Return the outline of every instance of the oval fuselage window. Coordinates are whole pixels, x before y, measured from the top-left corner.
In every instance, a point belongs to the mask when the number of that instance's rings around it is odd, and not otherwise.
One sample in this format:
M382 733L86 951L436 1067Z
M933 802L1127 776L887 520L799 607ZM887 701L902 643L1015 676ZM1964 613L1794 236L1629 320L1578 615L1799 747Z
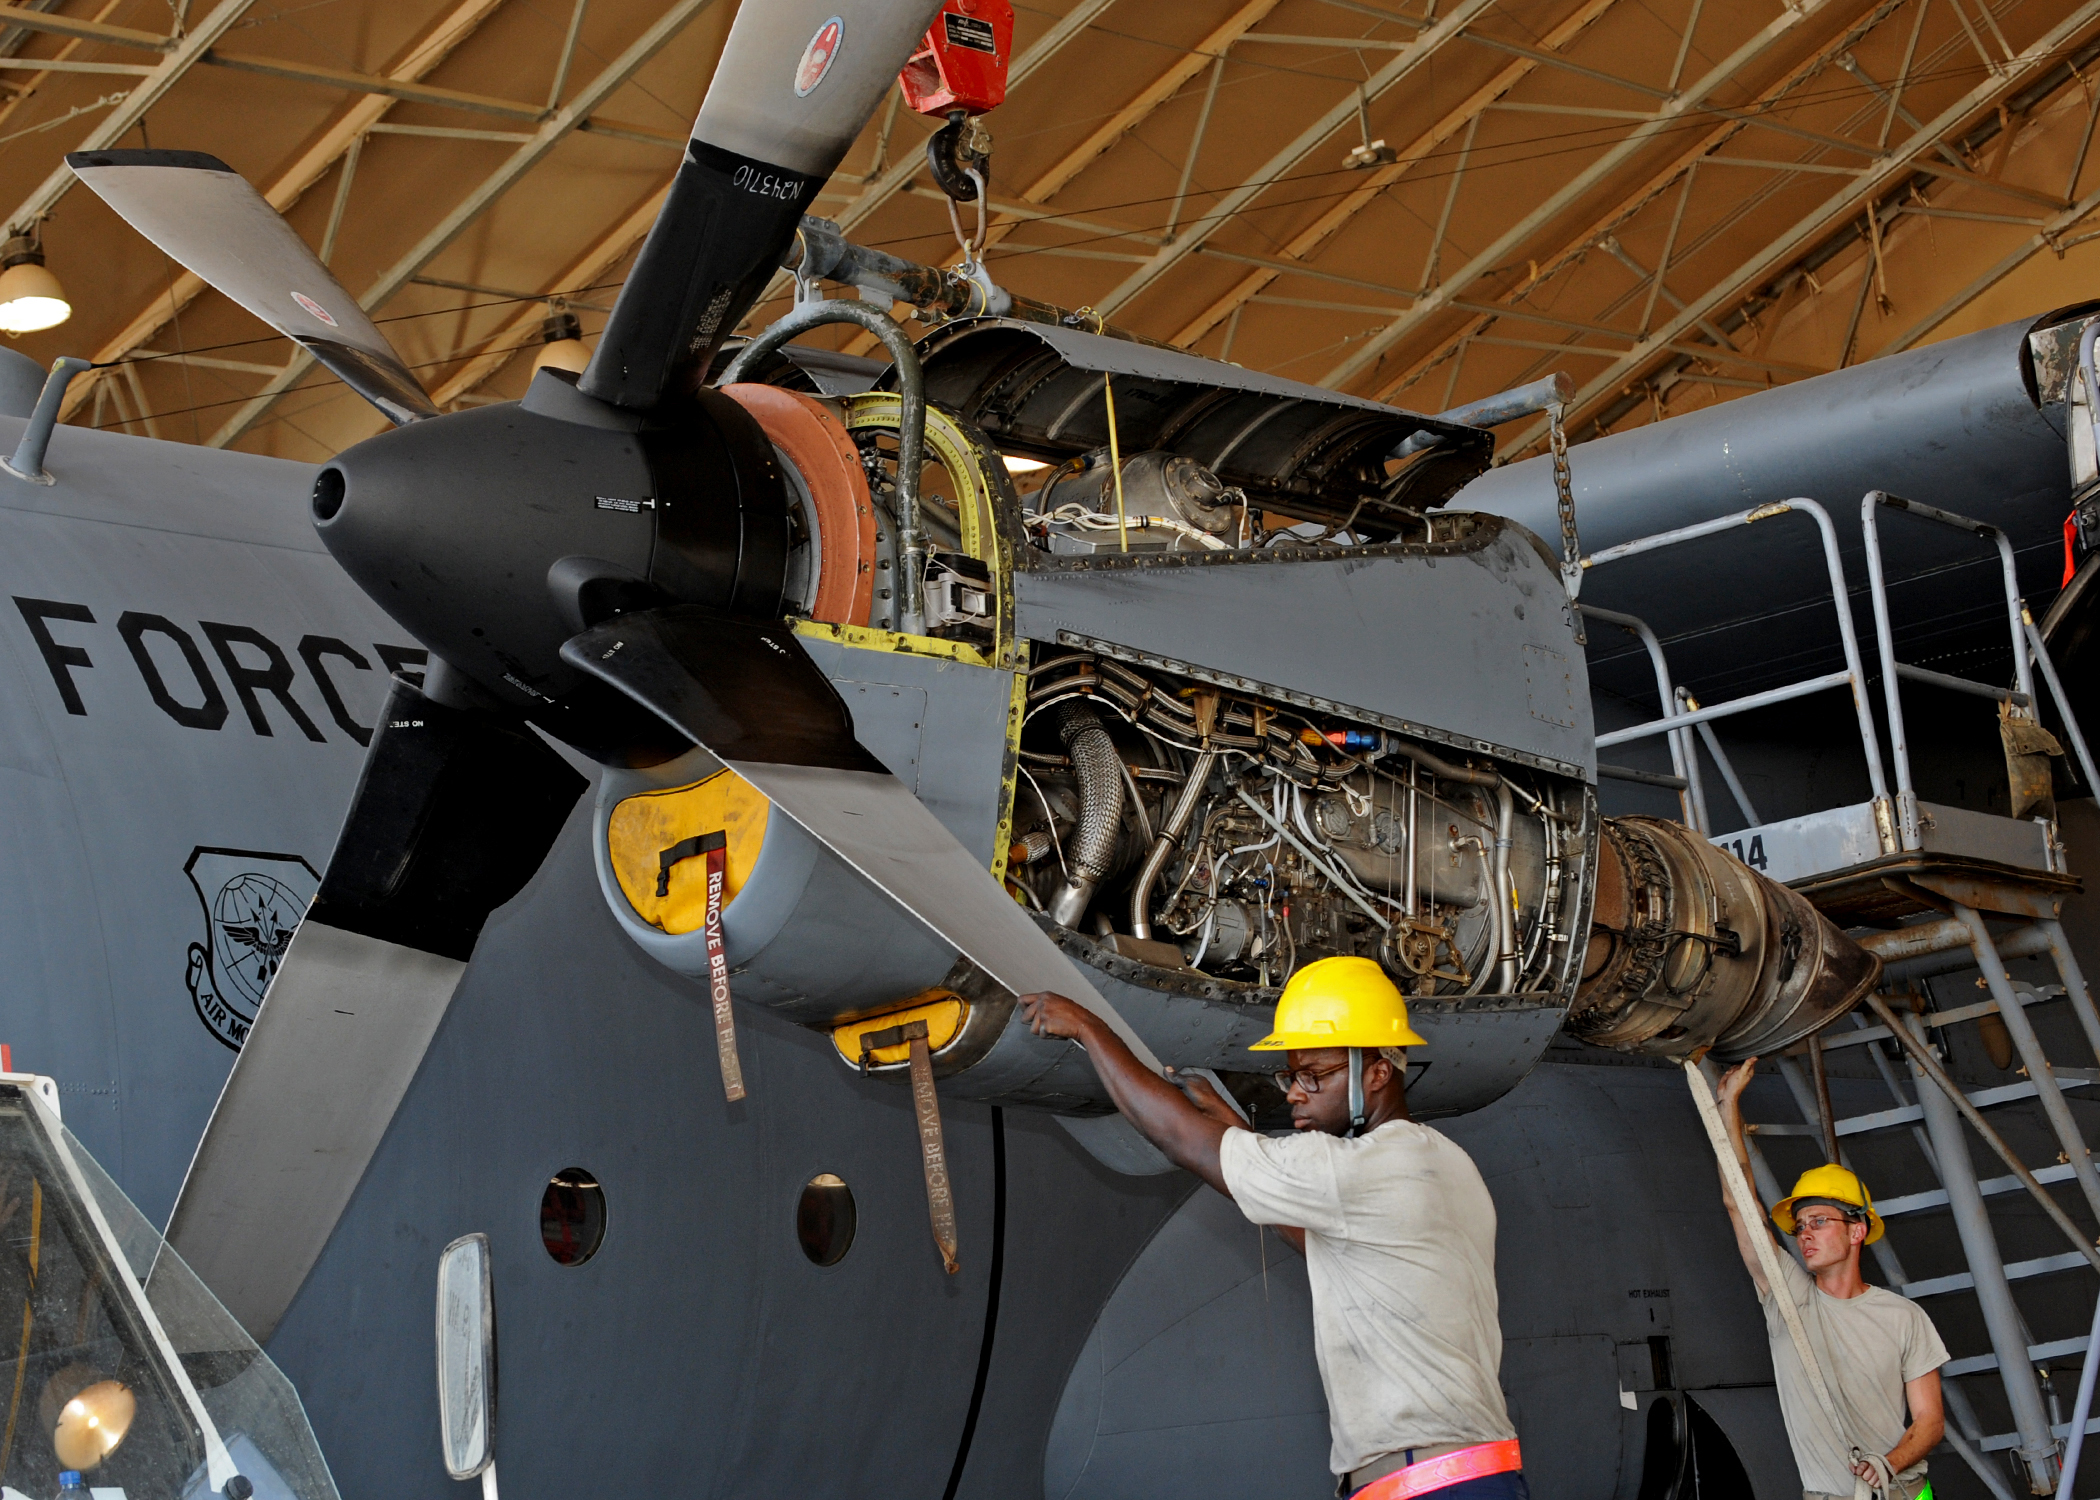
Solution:
M595 1254L602 1243L607 1223L604 1191L593 1173L575 1166L556 1173L547 1184L540 1204L540 1232L546 1251L557 1263L566 1266L581 1265Z
M818 1266L830 1266L839 1262L850 1249L856 1230L856 1209L851 1191L839 1176L824 1172L812 1178L802 1190L797 1209L796 1228L799 1241L806 1256Z

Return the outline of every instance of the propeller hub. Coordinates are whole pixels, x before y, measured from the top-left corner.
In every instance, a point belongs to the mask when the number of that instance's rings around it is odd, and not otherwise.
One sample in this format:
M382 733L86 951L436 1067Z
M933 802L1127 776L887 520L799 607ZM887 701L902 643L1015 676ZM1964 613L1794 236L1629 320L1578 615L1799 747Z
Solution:
M583 396L569 371L541 371L524 402L471 409L388 431L344 451L316 480L311 507L322 542L366 592L447 664L499 701L607 764L649 764L687 749L655 719L560 660L562 642L629 610L687 604L759 620L779 617L789 545L789 500L772 448L755 421L733 401L710 390L659 407L645 418Z

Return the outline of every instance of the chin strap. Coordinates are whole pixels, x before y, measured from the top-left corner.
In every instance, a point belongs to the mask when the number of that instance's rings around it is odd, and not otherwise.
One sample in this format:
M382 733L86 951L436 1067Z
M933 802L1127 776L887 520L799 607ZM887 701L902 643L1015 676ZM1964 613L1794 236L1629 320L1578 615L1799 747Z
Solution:
M1364 1048L1349 1047L1348 1072L1350 1123L1349 1137L1354 1138L1362 1134L1367 1123L1367 1108L1364 1089Z

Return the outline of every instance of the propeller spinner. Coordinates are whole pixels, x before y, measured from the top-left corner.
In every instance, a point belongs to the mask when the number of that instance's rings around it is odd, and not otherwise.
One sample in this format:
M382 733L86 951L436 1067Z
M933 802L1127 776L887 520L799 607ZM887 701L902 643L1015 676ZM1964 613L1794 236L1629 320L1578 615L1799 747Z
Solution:
M715 347L756 298L819 184L827 178L930 22L936 0L779 0L740 10L673 187L581 380L543 370L523 403L442 415L356 302L249 185L213 157L177 152L91 152L68 158L84 182L167 253L293 339L400 425L343 453L318 478L311 504L322 541L369 594L433 652L426 686L396 681L328 870L225 1088L180 1196L168 1236L256 1337L266 1339L320 1254L421 1060L489 914L521 889L551 848L585 783L527 724L610 766L651 766L702 745L999 985L1015 993L1056 987L1098 1008L1148 1062L1152 1054L925 806L856 741L845 704L781 620L790 531L787 492L766 436L738 404L700 384Z

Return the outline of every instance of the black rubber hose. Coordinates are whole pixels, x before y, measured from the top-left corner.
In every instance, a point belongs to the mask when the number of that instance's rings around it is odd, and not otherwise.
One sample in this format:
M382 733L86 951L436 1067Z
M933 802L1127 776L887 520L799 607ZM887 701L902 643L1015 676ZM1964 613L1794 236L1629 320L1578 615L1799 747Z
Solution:
M718 384L726 386L744 380L765 358L804 331L827 324L850 323L876 335L892 356L901 403L896 498L897 537L900 569L900 627L907 634L924 634L924 580L926 551L918 493L925 441L925 402L923 373L912 341L899 324L876 308L859 301L828 300L797 305L744 346L720 376Z

